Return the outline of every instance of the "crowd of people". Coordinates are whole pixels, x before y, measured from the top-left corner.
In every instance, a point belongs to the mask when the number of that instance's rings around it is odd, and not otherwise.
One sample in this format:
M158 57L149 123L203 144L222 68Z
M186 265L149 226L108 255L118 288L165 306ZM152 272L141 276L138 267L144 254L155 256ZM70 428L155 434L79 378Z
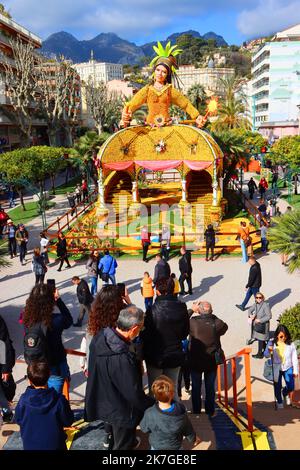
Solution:
M90 284L78 276L72 277L79 305L79 312L76 322L60 296L54 282L44 282L49 263L48 250L49 240L43 231L40 235L40 246L33 249L32 270L35 276L35 285L31 291L21 317L24 332L24 357L27 364L28 387L19 399L14 416L10 404L14 393L6 386L11 380L15 359L14 349L4 319L0 317L0 361L2 373L0 383L0 405L3 421L10 422L14 419L19 424L24 450L43 450L66 449L64 429L72 424L74 417L69 404L62 393L64 382L69 382L71 377L62 337L63 331L73 326L81 328L87 318L81 349L87 354L80 364L87 380L85 399L85 419L89 422L101 420L106 434L101 445L106 449L117 450L137 449L141 443L136 433L137 426L149 436L149 444L152 450L180 450L185 437L193 446L199 444L201 439L194 430L182 400L182 379L186 393L191 393L192 412L200 416L202 409L211 419L215 419L215 385L221 347L221 337L228 331L228 325L214 314L212 304L200 298L189 310L182 296L193 295L192 280L193 267L191 253L181 246L178 265L179 279L171 270L169 263L171 234L168 227L164 225L160 239L160 251L157 255L153 276L147 270L140 282L141 293L145 307L144 311L132 303L124 283L116 283L118 262L106 249L101 257L97 249L91 253L85 266ZM288 329L280 324L270 340L270 322L272 315L269 305L261 291L262 277L260 265L253 255L249 226L241 221L238 233L242 251L242 259L250 265L245 299L236 307L243 311L248 309L250 332L249 344L258 341L258 352L252 356L258 359L272 355L279 369L275 389L278 409L283 408L283 397L289 404L289 395L294 388L294 379L299 373L296 351ZM19 246L20 262L24 263L29 235L24 225L15 226L11 220L6 218L2 232L8 236L10 256L16 256L16 247ZM67 269L71 267L68 257L66 237L60 232L57 245L58 272L66 262ZM208 225L204 235L206 244L206 261L214 261L215 232L212 225ZM147 261L147 253L152 239L147 227L143 227L141 234L143 261ZM267 233L261 225L262 252L267 249ZM267 187L264 182L258 188L260 193L262 205ZM77 202L86 197L81 189L75 192ZM98 289L99 277L103 288ZM203 379L205 391L204 399L202 387ZM249 306L252 295L255 302Z

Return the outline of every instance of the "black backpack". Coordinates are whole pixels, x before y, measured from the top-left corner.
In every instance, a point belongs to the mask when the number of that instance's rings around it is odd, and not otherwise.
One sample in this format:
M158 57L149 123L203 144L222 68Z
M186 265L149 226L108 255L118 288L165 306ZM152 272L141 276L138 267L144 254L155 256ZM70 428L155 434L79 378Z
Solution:
M48 362L47 332L47 328L43 323L39 323L29 328L26 328L25 332L24 341L24 358L27 364L34 362Z

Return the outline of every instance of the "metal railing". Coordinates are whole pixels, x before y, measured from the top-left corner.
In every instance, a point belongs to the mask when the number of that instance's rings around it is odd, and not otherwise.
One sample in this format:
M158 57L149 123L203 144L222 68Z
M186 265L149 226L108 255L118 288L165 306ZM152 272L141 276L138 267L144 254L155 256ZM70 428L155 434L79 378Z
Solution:
M67 211L61 216L59 217L46 228L45 232L47 236L51 239L57 237L58 232L63 232L66 228L70 229L71 224L76 221L79 216L83 214L96 202L98 195L97 188L93 192L89 193L87 199L77 204L72 208Z
M237 419L239 419L238 406L237 377L237 362L238 358L242 357L244 361L244 385L246 393L247 430L252 433L254 429L253 424L253 414L252 399L251 382L250 359L251 348L245 348L233 355L225 358L223 365L218 365L217 376L217 399L220 404ZM232 394L233 392L232 406L229 402L228 391L229 393L229 382L228 377L229 373L228 369L230 365L231 372ZM222 385L223 384L224 392L222 395Z
M252 216L254 219L255 226L259 225L259 221L261 221L267 226L269 225L268 221L262 214L249 198L247 197L240 186L240 184L237 184L233 179L231 182L235 188L239 193L242 199L243 205L243 206L250 216Z

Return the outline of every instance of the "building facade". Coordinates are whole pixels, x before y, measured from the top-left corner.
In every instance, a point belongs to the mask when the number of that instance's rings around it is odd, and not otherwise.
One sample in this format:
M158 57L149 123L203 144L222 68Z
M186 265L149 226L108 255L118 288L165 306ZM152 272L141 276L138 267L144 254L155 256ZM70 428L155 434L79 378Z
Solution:
M255 128L263 133L264 136L277 138L286 135L298 133L298 119L300 99L300 25L276 34L272 40L263 44L253 55L252 60L252 118L255 123Z
M218 95L222 95L223 91L220 79L224 79L233 76L235 73L233 68L215 68L212 66L205 68L197 68L192 65L183 65L178 68L177 73L179 79L181 84L183 93L187 93L187 92L192 85L198 84L202 85L205 91L208 96Z
M89 61L90 62L73 64L74 69L79 73L80 79L86 83L87 83L90 78L96 85L100 82L104 82L106 83L112 80L123 80L123 64L118 64L102 62L97 62L93 57L93 52Z
M12 48L10 42L18 37L26 43L31 43L37 50L42 46L42 41L39 37L28 30L11 19L1 14L0 15L0 49L2 53L2 57L0 59L0 104L3 105L9 109L12 109L6 90L4 76L4 61L9 62L13 65L14 61ZM9 119L1 109L0 114L0 152L8 151L20 146L20 132L18 126ZM37 120L33 125L32 134L33 132L33 140L35 139L38 144L43 142L45 135L45 124Z

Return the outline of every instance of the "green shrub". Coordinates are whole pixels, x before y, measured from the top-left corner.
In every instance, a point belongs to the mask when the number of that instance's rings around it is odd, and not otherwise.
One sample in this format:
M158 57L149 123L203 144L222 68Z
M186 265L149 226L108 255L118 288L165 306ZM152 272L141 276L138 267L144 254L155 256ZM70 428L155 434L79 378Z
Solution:
M299 342L300 344L300 303L297 303L295 306L287 309L279 316L278 321L280 324L284 324L287 327L291 334L293 341L297 343Z

